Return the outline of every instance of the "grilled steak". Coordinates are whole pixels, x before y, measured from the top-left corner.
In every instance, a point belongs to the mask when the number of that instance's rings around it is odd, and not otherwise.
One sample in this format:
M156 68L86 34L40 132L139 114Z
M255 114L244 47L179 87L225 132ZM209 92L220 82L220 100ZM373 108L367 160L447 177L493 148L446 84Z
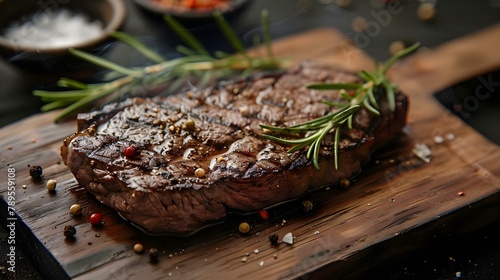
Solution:
M79 183L100 201L114 208L126 218L151 233L190 233L206 225L223 219L229 210L253 211L300 196L312 189L334 184L359 172L362 164L368 161L373 151L386 144L400 132L406 121L407 101L403 95L397 94L397 110L391 113L385 100L379 100L381 115L377 116L362 108L355 114L352 130L343 129L339 147L339 168L335 171L332 142L333 134L325 138L320 154L320 170L316 170L303 151L288 153L289 147L277 144L262 137L263 130L258 125L263 123L279 126L292 125L322 116L336 109L324 104L323 100L336 101L339 96L338 91L318 91L306 89L306 85L319 82L358 82L357 76L326 66L306 63L284 73L244 80L219 83L216 87L190 90L173 96L142 99L137 98L106 106L102 110L79 115L78 132L65 140L60 153Z

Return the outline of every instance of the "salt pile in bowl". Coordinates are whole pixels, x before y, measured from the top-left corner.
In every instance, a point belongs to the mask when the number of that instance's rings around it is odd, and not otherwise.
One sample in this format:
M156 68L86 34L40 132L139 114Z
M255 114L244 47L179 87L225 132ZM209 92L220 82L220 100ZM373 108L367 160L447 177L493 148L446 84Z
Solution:
M56 11L40 11L29 17L24 17L20 21L11 23L9 27L4 30L3 37L10 41L23 47L40 48L58 48L74 46L85 41L91 40L98 37L103 31L102 23L97 20L92 21L83 14L79 13L74 13L67 9L61 9Z

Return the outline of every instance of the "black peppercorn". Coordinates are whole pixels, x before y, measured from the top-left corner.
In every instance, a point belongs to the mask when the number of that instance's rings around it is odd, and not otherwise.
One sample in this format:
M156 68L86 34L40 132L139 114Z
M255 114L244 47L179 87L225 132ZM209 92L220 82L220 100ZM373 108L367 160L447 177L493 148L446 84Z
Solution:
M72 225L68 225L64 227L64 236L68 238L74 238L74 237L76 233L76 229Z
M29 172L30 176L35 180L39 180L41 177L43 173L43 170L41 166L31 166Z
M271 245L276 246L280 244L278 242L279 238L277 234L276 234L272 234L268 236L269 240L271 244Z
M313 207L313 203L309 200L305 200L303 201L302 202L302 210L307 213L308 212L312 211Z
M153 248L149 249L149 256L150 262L154 263L158 262L158 259L159 255L158 250L156 248Z
M346 189L350 187L350 181L347 179L343 179L340 181L340 185L342 189Z

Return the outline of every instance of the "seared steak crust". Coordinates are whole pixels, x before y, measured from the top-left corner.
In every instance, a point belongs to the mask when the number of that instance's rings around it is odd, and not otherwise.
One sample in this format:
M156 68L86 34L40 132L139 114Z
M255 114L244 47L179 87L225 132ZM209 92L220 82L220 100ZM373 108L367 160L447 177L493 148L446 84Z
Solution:
M252 79L219 83L217 87L191 90L172 96L149 99L131 99L104 107L101 111L79 115L79 131L65 140L60 153L81 186L94 194L97 199L119 211L124 217L151 233L190 233L210 223L223 219L229 209L253 211L300 196L311 189L334 184L357 173L374 150L385 144L397 135L405 124L407 105L406 97L398 93L396 112L390 112L384 99L380 99L381 115L377 117L363 108L355 114L352 130L345 129L341 136L339 155L339 170L334 169L332 135L327 136L322 146L319 172L305 157L305 151L287 153L288 147L267 140L262 137L261 123L280 126L291 125L322 116L336 109L324 104L323 100L337 101L339 97L338 91L318 91L305 89L307 84L322 82L358 82L357 76L329 67L308 63L279 75L263 76ZM125 157L124 150L132 144L140 148L136 157ZM194 171L200 168L206 172L203 177Z

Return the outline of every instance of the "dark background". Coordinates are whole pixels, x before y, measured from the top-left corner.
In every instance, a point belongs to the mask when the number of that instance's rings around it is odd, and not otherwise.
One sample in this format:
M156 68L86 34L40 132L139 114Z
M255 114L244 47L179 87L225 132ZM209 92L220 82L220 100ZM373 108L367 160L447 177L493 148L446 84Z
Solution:
M421 42L424 47L432 48L446 42L482 29L500 22L500 0L460 1L436 1L437 17L432 22L424 22L418 19L416 12L418 6L422 1L412 0L400 1L402 9L400 13L392 15L376 36L370 36L368 41L360 41L352 27L352 19L362 15L369 21L377 20L374 14L384 8L384 3L390 1L376 0L367 1L355 0L346 8L339 8L333 0L251 0L246 6L230 15L228 19L247 46L251 45L253 36L259 29L261 9L267 8L270 12L272 36L277 38L305 31L317 27L333 27L343 33L371 56L380 61L386 60L389 56L389 45L397 39L407 43ZM464 234L455 234L453 230L440 232L426 247L389 261L368 272L362 279L500 279L500 214L494 223L480 230ZM88 75L99 71L83 63L69 60L62 64L54 65L47 61L43 71L36 67L20 68L12 64L17 62L5 58L0 64L0 127L38 112L42 103L30 93L35 89L53 88L57 78L63 76L92 80L96 76ZM449 87L436 94L443 105L462 116L464 120L495 143L500 144L500 130L497 123L500 119L500 100L497 89L490 98L480 102L476 109L466 116L459 106L472 95L480 80L477 76ZM180 41L167 27L160 16L144 11L129 0L127 2L128 14L123 30L144 40L151 47L168 56L175 56L174 48ZM231 51L211 20L191 20L183 22L209 50ZM95 50L98 54L127 66L143 65L147 62L139 56L130 54L130 49L118 43L110 42ZM19 270L18 279L37 279L41 276L31 266L26 256L21 255L18 261ZM483 77L500 82L499 69L492 73L483 73ZM0 228L0 239L5 242L6 232ZM5 243L1 243L0 255L5 256Z

